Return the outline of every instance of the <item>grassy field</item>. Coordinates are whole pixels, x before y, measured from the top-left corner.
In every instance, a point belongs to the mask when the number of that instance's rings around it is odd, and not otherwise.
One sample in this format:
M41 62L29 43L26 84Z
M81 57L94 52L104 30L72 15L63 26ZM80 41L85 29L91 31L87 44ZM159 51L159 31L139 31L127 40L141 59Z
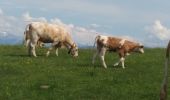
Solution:
M98 58L94 67L91 63L91 59L94 51L89 49L79 49L79 57L76 59L72 59L70 55L68 55L66 50L59 50L59 57L55 56L54 52L48 57L44 56L47 49L43 48L37 50L38 56L37 58L27 56L26 48L22 46L5 46L1 45L0 48L0 100L158 100L159 96L159 92L163 74L163 68L164 62L165 50L161 48L149 49L145 49L145 54L132 54L126 58L125 64L127 69L123 69L120 67L115 67L111 66L119 59L116 53L106 53L106 62L108 66L108 69L104 69L101 65Z

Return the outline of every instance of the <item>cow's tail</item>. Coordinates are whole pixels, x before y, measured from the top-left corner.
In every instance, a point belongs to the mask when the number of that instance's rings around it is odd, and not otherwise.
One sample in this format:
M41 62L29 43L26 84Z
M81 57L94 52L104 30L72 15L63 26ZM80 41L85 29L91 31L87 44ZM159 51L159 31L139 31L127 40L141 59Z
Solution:
M30 24L28 24L25 29L24 34L24 44L27 48L28 47L30 40L29 36Z
M100 35L97 35L95 38L95 39L94 43L93 48L95 48L95 44L96 45L98 40L100 39Z
M26 31L24 31L24 36L23 41L23 45L26 46Z
M160 100L167 100L167 89L168 85L167 87L168 83L168 70L169 60L170 46L170 41L169 41L166 51L166 55L165 64L164 68L165 66L164 72L164 76L163 81L161 86L160 95Z

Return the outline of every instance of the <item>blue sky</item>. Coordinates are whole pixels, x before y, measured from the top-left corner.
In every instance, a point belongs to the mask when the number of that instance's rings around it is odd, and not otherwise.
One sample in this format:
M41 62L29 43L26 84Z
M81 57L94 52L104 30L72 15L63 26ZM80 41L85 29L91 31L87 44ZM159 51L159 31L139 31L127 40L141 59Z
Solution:
M83 45L93 45L95 34L100 34L120 37L138 41L142 43L148 47L166 47L167 43L170 38L170 15L169 11L170 7L170 0L0 0L0 44L12 44L21 43L23 39L23 32L25 28L26 24L27 24L33 21L43 21L51 23L59 24L68 27L74 39L78 44Z

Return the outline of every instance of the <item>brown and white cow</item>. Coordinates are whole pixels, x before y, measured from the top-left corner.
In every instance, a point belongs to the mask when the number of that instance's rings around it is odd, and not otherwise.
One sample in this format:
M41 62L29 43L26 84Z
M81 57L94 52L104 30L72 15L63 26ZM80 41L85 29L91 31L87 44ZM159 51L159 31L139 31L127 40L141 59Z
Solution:
M101 35L97 35L99 36L96 36L95 40L95 44L97 44L97 52L94 54L92 62L94 64L96 56L99 55L100 58L102 62L102 66L103 64L104 68L107 68L107 66L104 59L105 53L106 51L110 51L117 52L119 55L120 59L116 64L115 62L114 66L118 66L121 62L123 68L125 68L124 62L125 60L125 56L132 52L137 52L144 53L143 45L142 45L139 43L128 41L129 40L119 38L106 36Z
M40 22L33 22L27 25L28 29L27 30L30 40L28 44L28 51L29 55L33 54L34 57L37 57L35 50L35 48L38 42L47 43L52 43L52 47L48 50L47 55L47 57L50 53L50 52L52 49L57 47L57 48L61 46L61 44L65 45L69 50L69 52L67 52L73 56L73 57L77 57L78 55L78 48L77 46L66 29L66 28L63 27L55 24L51 24Z

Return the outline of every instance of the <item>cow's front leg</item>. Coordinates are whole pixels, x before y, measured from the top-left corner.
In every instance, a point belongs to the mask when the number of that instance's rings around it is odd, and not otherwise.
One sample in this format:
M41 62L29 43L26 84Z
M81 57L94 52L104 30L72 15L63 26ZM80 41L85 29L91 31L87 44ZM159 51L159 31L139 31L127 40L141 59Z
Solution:
M121 57L123 56L123 51L121 49L118 51L119 57ZM121 63L120 58L118 62L117 62L113 65L114 67L119 65Z
M52 52L53 47L50 47L47 52L46 55L48 57L50 53L51 50Z
M52 43L51 47L49 48L46 54L47 58L50 54L50 53L53 49L54 47L55 49L56 44L57 46L59 42L55 41L57 42Z
M56 49L56 56L58 56L58 48L54 48Z
M114 66L118 66L121 62L122 65L123 70L125 67L124 62L125 58L123 57L122 56L118 62L114 64Z
M121 62L123 70L125 67L124 63L125 57L125 53L123 49L121 49L118 51L119 55L120 58L118 62L114 64L114 66L118 66Z
M107 66L105 62L105 57L104 59L106 50L105 48L102 48L100 51L99 55L102 62L102 66L103 64L104 68L107 68Z

